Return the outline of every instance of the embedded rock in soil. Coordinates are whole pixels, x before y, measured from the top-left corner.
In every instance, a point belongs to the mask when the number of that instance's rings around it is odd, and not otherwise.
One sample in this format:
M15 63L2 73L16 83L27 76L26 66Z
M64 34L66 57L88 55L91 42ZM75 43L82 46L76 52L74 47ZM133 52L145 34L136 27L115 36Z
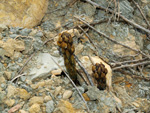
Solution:
M113 96L108 92L105 90L106 91L101 91L95 87L93 87L89 86L88 89L88 91L86 93L90 99L90 100L94 100L91 102L95 102L92 104L91 105L89 100L88 103L89 104L91 109L94 110L95 110L95 106L97 106L97 108L95 112L98 113L102 113L115 112L117 104L118 104L115 100Z
M54 109L54 103L51 99L51 101L48 101L46 104L46 112L48 113L52 113Z
M69 99L72 95L73 92L69 90L66 90L63 95L63 99Z
M12 57L14 55L14 51L19 51L17 52L22 51L25 49L24 42L22 41L12 39L9 39L5 42L0 40L0 48L3 48L5 50L5 54L3 54L9 57Z
M32 67L28 68L30 70L26 70L30 73L29 74L28 78L32 80L44 77L45 78L50 75L48 74L53 70L58 68L58 67L54 61L53 61L51 57L53 57L48 53L39 53L32 59L36 59L34 60L33 60L29 63L29 67L30 66ZM60 65L62 66L61 64L64 64L61 62L63 62L62 58L54 58L55 60L61 63Z

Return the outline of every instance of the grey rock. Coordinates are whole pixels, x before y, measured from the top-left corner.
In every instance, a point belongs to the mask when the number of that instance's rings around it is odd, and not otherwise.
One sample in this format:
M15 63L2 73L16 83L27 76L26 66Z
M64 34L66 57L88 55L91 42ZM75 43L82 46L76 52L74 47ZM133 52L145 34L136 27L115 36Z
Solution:
M1 72L4 68L3 64L1 62L0 64L0 70Z
M52 113L54 109L54 103L51 99L51 101L48 101L46 104L46 113Z
M34 57L35 61L31 62L32 64L30 69L25 71L27 71L27 74L29 71L29 76L27 77L31 80L33 80L39 78L44 78L42 77L47 78L45 77L49 76L50 71L51 71L58 68L58 67L55 62L51 59L52 56L48 53L39 53L35 56ZM56 60L54 61L63 62L62 58L60 59L61 58L56 58L52 57ZM60 63L58 64L62 66Z
M5 89L7 85L4 83L2 83L1 86L2 89Z
M40 31L36 33L34 37L42 37L43 35L44 34Z
M58 95L57 98L60 99L62 98L62 95Z
M25 84L21 84L21 87L29 92L32 91L32 88L28 86Z
M23 54L29 54L33 53L34 49L32 46L33 41L31 40L33 39L26 39L24 40L25 46L25 51L24 49Z
M49 21L44 21L46 22L42 23L41 28L42 26L42 29L46 31L50 31L54 29L55 28L54 24L53 24Z
M93 6L87 3L84 3L83 6L84 12L85 10L86 15L91 16L93 16L95 13L96 8Z
M14 34L19 34L19 30L23 29L21 28L23 27L11 27L10 29L10 33L11 32Z
M148 50L150 50L150 44L148 44L147 47Z
M20 66L15 63L10 63L9 62L8 67L11 71L18 71L20 68Z
M17 37L19 35L15 34L12 34L8 36L12 38L13 38L13 39Z
M130 3L131 2L125 1L121 1L120 4L119 8L120 6L120 10L121 14L125 16L126 17L131 17L134 10L131 6Z
M8 113L9 109L7 107L6 109L1 112L3 113Z
M98 95L96 95L100 92L98 88L95 86L94 87L90 86L89 88L88 86L88 91L86 92L88 96L90 99L91 100L97 100L98 99Z
M21 76L20 78L23 83L26 79L26 76Z
M33 30L29 29L25 28L26 29L22 29L19 33L24 36L28 36L28 34Z
M41 50L43 47L43 42L40 40L38 39L33 42L33 46L35 50Z
M3 98L4 100L5 94L1 92L0 92L0 104L4 103L3 102Z

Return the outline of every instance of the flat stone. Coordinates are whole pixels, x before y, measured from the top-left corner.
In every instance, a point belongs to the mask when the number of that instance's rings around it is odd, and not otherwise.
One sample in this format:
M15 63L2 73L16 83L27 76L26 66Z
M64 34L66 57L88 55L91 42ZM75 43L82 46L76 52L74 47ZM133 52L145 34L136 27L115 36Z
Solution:
M69 99L72 95L73 92L69 90L66 90L63 95L63 99Z
M46 78L52 70L57 69L58 67L55 62L51 59L52 56L48 53L39 53L38 55L34 57L35 61L32 61L30 65L31 66L29 70L26 71L29 71L29 76L27 77L31 80L35 80L34 79L45 77ZM56 60L55 61L59 62L59 63L61 66L64 65L63 60L62 58L56 58L52 57Z
M46 112L48 113L52 113L54 109L54 103L51 99L51 101L48 101L46 104Z

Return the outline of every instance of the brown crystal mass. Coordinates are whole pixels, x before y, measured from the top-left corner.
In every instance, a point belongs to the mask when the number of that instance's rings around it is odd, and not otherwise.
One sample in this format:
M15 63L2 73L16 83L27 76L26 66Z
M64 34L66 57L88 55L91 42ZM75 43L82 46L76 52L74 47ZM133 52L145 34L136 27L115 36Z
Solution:
M106 75L108 72L108 70L106 69L104 64L100 63L96 63L96 64L92 66L93 76L93 77L97 83L97 87L101 90L105 90L106 88Z
M73 40L71 36L68 32L64 32L59 35L59 40L58 38L57 44L62 50L63 55L65 64L67 71L69 74L69 75L74 82L78 81L77 80L76 64L73 54L75 50L73 43Z

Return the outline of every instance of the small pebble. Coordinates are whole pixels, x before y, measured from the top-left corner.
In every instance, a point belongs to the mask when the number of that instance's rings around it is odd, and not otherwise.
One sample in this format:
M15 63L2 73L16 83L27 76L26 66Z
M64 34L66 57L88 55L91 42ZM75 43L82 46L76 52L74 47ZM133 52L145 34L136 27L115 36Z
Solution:
M69 90L66 90L63 95L63 99L69 99L72 95L73 92Z

